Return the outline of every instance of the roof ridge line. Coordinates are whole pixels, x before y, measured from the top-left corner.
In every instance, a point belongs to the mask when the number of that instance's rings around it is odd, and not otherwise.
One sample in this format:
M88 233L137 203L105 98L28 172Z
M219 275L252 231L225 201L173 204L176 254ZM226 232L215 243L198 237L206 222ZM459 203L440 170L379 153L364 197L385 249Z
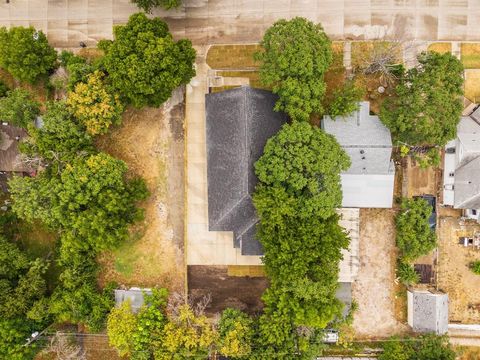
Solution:
M211 225L210 227L213 227L218 225L234 210L246 197L250 197L250 194L246 194L237 201L231 208L226 211L226 213L219 218L218 221Z

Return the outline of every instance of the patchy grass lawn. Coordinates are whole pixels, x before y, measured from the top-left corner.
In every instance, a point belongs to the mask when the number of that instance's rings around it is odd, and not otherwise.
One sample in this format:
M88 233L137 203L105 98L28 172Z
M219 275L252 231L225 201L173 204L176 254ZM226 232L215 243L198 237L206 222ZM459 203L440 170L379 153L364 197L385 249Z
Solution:
M480 348L478 347L457 346L454 346L454 349L457 354L458 355L457 360L476 360L480 359Z
M463 64L466 69L476 69L480 68L480 43L461 43L461 60Z
M436 42L438 43L433 43L429 45L427 50L430 51L440 53L442 54L447 53L451 53L452 48L452 44L449 42Z
M141 176L145 180L151 196L141 204L145 215L144 220L132 226L129 240L114 251L105 253L98 259L101 265L100 280L101 285L113 280L121 285L151 287L156 286L165 287L172 291L182 291L185 283L185 275L183 245L183 230L184 207L183 188L184 184L183 95L182 91L177 91L163 108L127 109L123 116L123 124L99 139L96 145L101 149L126 162L131 176Z
M247 69L251 68L255 69L259 66L258 62L254 60L254 53L260 50L261 46L258 44L254 44L250 45L214 45L210 47L207 56L207 64L213 69Z
M466 98L475 103L480 100L480 69L469 69L465 71L464 94Z

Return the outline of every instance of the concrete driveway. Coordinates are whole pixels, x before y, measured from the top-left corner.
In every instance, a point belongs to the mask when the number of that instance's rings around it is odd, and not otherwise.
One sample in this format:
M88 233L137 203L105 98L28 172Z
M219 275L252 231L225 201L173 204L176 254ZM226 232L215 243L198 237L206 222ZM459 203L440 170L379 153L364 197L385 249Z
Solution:
M180 9L169 11L157 11L153 14L163 17L169 24L172 31L176 37L188 37L196 44L231 43L257 42L269 26L278 19L302 16L323 24L328 34L334 38L364 39L369 38L391 37L433 41L440 40L480 40L480 1L476 0L184 0L184 5ZM127 0L11 0L8 5L5 0L0 0L0 25L6 26L31 25L46 32L53 45L60 47L78 46L79 41L93 43L102 38L112 38L112 25L125 23L130 15L138 10Z

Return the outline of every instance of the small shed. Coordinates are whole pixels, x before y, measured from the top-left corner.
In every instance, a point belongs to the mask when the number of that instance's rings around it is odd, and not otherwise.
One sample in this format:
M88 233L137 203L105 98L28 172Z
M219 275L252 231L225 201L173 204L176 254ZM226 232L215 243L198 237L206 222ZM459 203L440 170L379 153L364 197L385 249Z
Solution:
M151 295L152 293L151 289L144 289L133 287L128 290L118 289L114 290L115 294L115 303L118 308L122 303L126 301L130 301L132 310L134 312L138 312L144 303L144 294Z
M448 330L448 294L437 292L433 292L426 290L408 290L407 294L408 306L408 323L415 332L426 333L435 333L439 335L445 334Z

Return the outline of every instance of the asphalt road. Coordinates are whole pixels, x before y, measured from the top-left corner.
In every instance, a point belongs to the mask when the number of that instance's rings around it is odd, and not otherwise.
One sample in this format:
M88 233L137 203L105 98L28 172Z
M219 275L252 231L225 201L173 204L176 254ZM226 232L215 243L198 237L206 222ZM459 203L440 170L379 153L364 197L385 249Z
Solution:
M278 19L302 16L323 24L328 34L333 38L361 39L389 37L432 41L443 40L480 40L480 1L476 0L184 0L184 4L179 9L167 12L158 10L153 14L163 17L169 24L172 31L176 37L188 37L196 44L227 43L249 43L258 41L269 26ZM102 38L112 38L112 25L125 23L130 15L138 10L127 0L11 0L7 5L6 0L0 0L0 25L7 26L30 25L45 31L54 45L60 47L77 46L79 41L93 43Z

